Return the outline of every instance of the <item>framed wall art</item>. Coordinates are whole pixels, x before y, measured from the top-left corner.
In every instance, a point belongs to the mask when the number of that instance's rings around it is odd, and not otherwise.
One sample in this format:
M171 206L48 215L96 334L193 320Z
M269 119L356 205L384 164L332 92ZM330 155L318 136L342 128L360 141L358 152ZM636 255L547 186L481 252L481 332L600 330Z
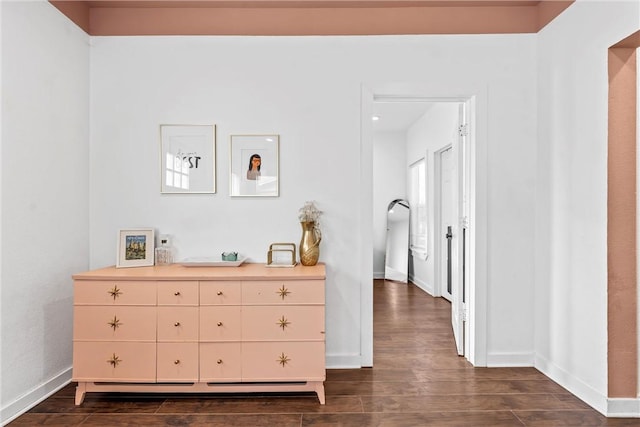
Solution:
M118 244L116 268L127 267L154 266L154 252L155 246L154 233L154 229L144 228L138 229L125 229L119 230L118 237Z
M265 197L279 197L279 135L231 135L231 157L230 196Z
M167 194L188 193L216 193L216 152L215 125L160 125L161 151L161 193Z

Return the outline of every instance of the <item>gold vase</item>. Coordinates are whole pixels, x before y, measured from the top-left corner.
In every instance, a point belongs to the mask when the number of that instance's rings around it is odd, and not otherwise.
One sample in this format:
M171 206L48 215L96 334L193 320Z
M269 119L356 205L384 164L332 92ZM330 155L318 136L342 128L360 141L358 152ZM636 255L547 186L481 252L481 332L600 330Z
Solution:
M300 260L302 265L307 266L312 266L317 264L319 257L319 246L321 239L319 232L316 227L316 223L312 221L301 222L302 230L302 238L299 246Z

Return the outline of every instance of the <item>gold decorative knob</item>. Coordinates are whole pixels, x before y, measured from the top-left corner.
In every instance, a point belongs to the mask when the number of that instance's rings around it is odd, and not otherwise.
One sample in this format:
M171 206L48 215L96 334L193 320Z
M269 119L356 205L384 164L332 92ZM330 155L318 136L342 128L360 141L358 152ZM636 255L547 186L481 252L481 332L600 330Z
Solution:
M118 327L122 325L122 324L117 317L117 316L114 315L114 318L110 321L107 323L113 328L114 332Z
M289 293L291 293L283 284L282 286L277 292L281 297L284 300L285 297L288 296Z
M217 294L219 296L223 295L223 292L222 291L218 291Z
M223 325L223 323L221 322L217 322L217 326L219 326L219 327Z
M276 324L282 328L284 330L291 322L288 321L283 315L278 321Z
M217 364L222 364L223 362L223 360L222 359L218 359L217 362Z
M181 295L180 291L177 291L173 294L176 296L180 296Z
M291 359L290 359L282 352L278 360L276 361L279 363L284 367Z
M114 285L114 287L110 290L108 292L113 298L115 301L122 293L122 291L116 286L118 285Z
M107 359L107 363L110 363L114 368L117 367L120 362L122 362L122 361L114 352L112 356L108 361Z
M180 360L175 360L174 363L176 365L180 364Z
M175 327L179 327L180 326L180 322L175 322L174 325Z

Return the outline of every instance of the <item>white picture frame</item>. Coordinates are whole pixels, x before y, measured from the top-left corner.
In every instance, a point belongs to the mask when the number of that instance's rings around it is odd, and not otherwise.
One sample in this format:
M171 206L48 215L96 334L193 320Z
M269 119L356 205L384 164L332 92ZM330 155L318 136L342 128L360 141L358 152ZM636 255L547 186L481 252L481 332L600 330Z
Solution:
M132 229L122 229L118 231L117 257L116 268L131 267L154 266L155 236L154 229L148 228L134 228Z
M279 135L273 134L269 135L230 135L230 197L279 197Z
M180 125L162 124L160 128L161 152L160 156L161 194L211 194L216 193L216 130L215 125Z

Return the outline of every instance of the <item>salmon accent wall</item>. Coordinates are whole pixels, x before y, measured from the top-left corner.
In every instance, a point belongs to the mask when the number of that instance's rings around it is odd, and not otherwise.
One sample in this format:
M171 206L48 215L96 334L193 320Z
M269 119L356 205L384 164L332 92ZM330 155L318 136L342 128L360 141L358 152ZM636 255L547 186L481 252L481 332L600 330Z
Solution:
M636 84L637 80L636 53L640 43L640 31L609 49L608 58L609 83L608 146L608 311L608 398L636 398L638 379L637 287L636 204L636 123L637 97Z
M230 1L203 0L199 1L62 1L50 0L52 4L90 35L104 36L121 35L380 35L403 34L445 34L536 33L570 5L574 1L482 1L432 1L416 0L392 1L352 0Z

